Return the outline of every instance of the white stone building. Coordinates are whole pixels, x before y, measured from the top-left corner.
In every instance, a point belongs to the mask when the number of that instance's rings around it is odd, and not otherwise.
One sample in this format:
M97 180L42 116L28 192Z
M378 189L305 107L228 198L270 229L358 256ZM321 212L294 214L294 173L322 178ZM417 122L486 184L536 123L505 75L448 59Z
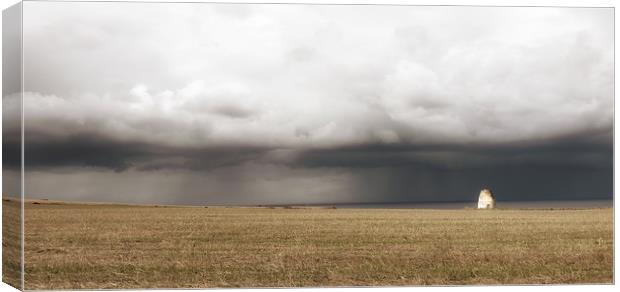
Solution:
M490 189L484 189L480 191L478 203L478 209L491 209L495 208L495 199Z

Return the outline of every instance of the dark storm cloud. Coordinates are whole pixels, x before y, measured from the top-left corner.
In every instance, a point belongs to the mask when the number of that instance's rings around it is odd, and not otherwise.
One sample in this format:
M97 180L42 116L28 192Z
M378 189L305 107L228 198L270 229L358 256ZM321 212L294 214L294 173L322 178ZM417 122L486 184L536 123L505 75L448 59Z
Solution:
M80 136L72 136L65 139L39 138L28 142L25 150L27 155L26 166L35 169L66 167L95 167L106 168L116 171L122 171L132 168L140 170L180 169L203 170L254 163L282 165L294 168L383 168L420 167L437 170L499 168L515 166L526 167L553 167L593 169L602 169L610 167L613 152L610 135L603 135L606 139L594 134L565 137L553 140L526 143L461 145L453 144L404 145L371 144L319 149L303 149L227 146L196 148L164 146L153 144L112 141L108 138L84 135ZM5 151L15 150L18 154L19 142L15 143L6 142ZM10 166L19 167L18 160Z
M84 196L90 199L137 202L185 203L189 204L222 203L240 204L305 203L440 201L469 200L482 186L492 186L502 200L596 199L611 198L613 183L613 153L610 130L597 133L586 133L542 141L532 141L519 143L463 145L449 144L370 144L318 149L266 148L233 146L204 148L176 147L133 143L113 142L108 138L88 136L74 136L64 140L36 139L26 147L26 166L32 174L28 174L30 191L45 197L53 197L43 182L53 177L66 175L103 185L116 185L115 195L94 189ZM142 183L137 196L131 181L136 184L150 177L147 183ZM174 191L167 185L171 182L185 181ZM75 192L71 188L63 189L63 198ZM106 169L119 173L119 177L105 175ZM153 179L162 176L167 179Z
M72 169L83 167L100 168L121 172L132 168L143 171L154 171L162 169L180 169L199 170L203 171L226 166L237 165L256 159L268 149L253 147L243 147L235 145L196 149L192 148L174 147L143 143L115 141L108 138L91 135L79 135L67 137L62 139L37 137L36 139L28 140L29 136L37 136L33 132L26 136L25 157L25 167L31 170ZM8 142L3 147L8 151L13 150L19 152L19 143ZM19 158L15 161L8 160L10 168L19 168Z
M580 133L551 139L505 143L447 144L403 144L399 145L387 144L371 144L302 151L295 159L294 164L299 167L340 167L349 168L398 167L416 165L423 165L436 169L471 169L491 167L495 168L514 165L528 165L533 167L545 165L565 167L602 168L607 168L612 164L613 144L612 129Z
M567 147L533 146L501 149L485 147L419 147L415 149L388 149L374 146L355 149L307 150L274 149L255 151L248 149L204 149L197 151L156 148L147 153L148 147L139 147L140 153L117 151L121 148L132 148L127 145L118 145L101 149L95 145L89 152L100 159L85 157L84 142L77 142L77 156L68 146L62 154L40 150L41 155L58 155L64 160L55 162L53 167L42 165L29 167L27 188L33 196L69 198L73 196L88 200L198 204L215 203L244 204L440 201L460 201L473 199L480 187L491 186L500 200L605 199L611 197L613 184L612 148L599 145L574 145ZM50 183L64 178L72 183L66 187L54 186L55 192L50 191ZM107 165L100 163L102 157L108 157L103 161L117 161L116 165ZM116 175L110 175L105 167L118 171ZM89 191L84 191L84 185L89 185ZM82 167L93 164L98 167Z

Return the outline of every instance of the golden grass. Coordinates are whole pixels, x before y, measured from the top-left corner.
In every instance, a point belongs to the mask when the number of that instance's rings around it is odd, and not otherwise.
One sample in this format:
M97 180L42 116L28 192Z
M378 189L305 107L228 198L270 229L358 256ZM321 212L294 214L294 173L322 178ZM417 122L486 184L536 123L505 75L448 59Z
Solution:
M612 209L565 210L440 210L229 208L196 208L95 205L32 204L26 204L26 275L25 279L26 289L121 288L272 287L382 285L475 284L608 283L613 282L613 214Z
M3 199L2 206L2 259L2 281L16 288L21 288L21 222L20 224L21 216L20 211L21 209L20 202L15 200Z

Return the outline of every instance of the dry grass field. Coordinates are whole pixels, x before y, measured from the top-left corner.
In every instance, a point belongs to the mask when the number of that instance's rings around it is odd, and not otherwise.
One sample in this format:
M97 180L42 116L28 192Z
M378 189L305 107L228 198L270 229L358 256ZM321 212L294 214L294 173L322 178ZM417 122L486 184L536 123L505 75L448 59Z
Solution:
M368 209L173 207L36 203L28 202L26 206L25 281L26 289L117 288L240 287L363 286L470 284L609 283L613 282L613 209L555 210L420 210Z
M10 201L8 200L3 200L2 217L2 265L2 280L17 288L21 288L21 259L20 255L21 249L21 225L20 202L14 200Z

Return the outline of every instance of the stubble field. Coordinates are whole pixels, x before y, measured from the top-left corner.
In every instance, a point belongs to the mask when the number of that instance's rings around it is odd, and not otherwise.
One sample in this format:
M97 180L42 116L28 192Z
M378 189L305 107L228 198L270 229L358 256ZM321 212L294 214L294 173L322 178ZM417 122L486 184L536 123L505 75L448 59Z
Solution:
M356 286L567 283L611 283L613 279L613 209L555 210L419 210L369 209L170 207L39 203L26 205L25 272L25 289L122 288L287 287L314 286Z

